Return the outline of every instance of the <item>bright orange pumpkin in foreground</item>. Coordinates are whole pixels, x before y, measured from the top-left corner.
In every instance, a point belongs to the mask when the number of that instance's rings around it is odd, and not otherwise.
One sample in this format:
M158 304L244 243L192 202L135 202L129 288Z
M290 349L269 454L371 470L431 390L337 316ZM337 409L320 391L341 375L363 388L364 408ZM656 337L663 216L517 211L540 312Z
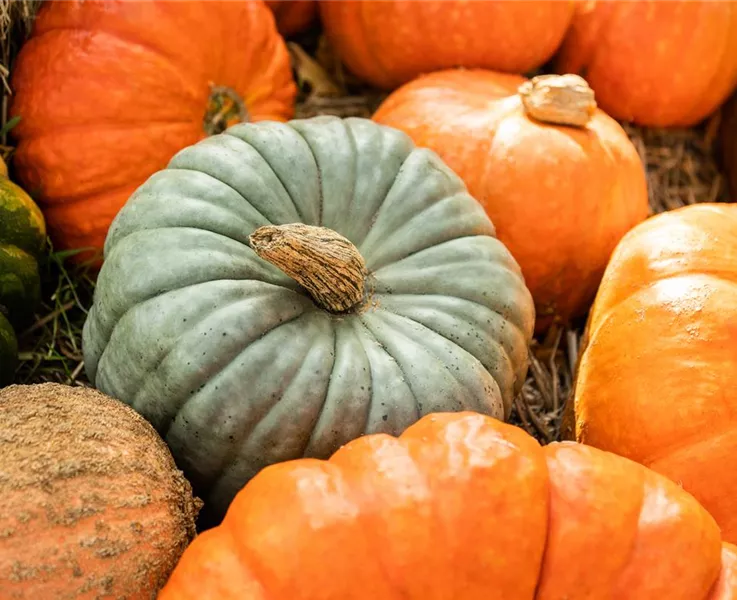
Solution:
M736 595L735 548L722 545L715 520L675 483L623 458L568 441L543 447L522 430L477 413L429 414L396 438L381 433L356 439L336 452L329 461L303 459L267 467L237 495L221 525L203 533L189 546L161 594L159 600L451 600L558 600L609 599L728 600Z
M575 389L575 434L580 441L634 459L678 482L707 508L719 523L725 541L737 542L737 329L737 204L700 204L655 216L628 233L614 252L591 311Z
M341 59L356 75L377 87L392 89L423 73L454 67L478 67L513 73L525 73L538 67L550 59L560 45L573 14L574 3L566 0L530 0L523 2L503 0L490 0L466 2L455 0L385 0L369 2L352 0L321 0L320 12L326 36Z
M18 140L14 162L18 179L42 206L56 249L101 248L111 220L132 192L154 172L163 168L177 151L240 120L286 119L292 116L295 92L286 45L276 31L273 18L263 2L205 1L172 2L167 0L115 1L74 0L42 3L30 40L21 49L12 75L14 94L11 115L22 117L13 131Z
M561 73L579 73L585 76L595 91L601 107L613 117L647 126L690 126L696 124L718 108L737 84L737 1L695 0L579 1L576 13L556 60L556 69Z
M592 300L610 254L621 237L633 226L646 218L649 212L645 171L638 153L619 124L597 108L592 92L580 77L541 76L528 82L523 77L478 70L451 70L423 76L395 91L379 108L372 119L407 132L417 145L432 148L465 182L473 196L481 202L503 241L520 265L536 305L538 330L546 328L553 315L565 320L585 312Z
M279 32L283 35L288 36L299 32L305 29L315 20L318 11L317 4L317 0L266 0L266 3L274 14Z

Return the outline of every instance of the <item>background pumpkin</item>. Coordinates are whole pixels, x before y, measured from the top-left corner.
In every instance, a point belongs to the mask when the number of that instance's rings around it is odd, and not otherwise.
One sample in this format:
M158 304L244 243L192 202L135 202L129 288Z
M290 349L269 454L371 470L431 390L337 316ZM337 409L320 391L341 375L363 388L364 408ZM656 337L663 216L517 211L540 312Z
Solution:
M46 241L46 232L44 219L42 213L25 191L8 179L6 164L0 158L0 386L12 382L17 356L17 341L12 325L24 325L32 315L40 300L40 278L38 261Z
M732 392L737 384L737 206L730 204L702 204L671 211L649 219L627 234L613 254L590 314L575 387L575 434L579 441L632 458L678 482L704 505L719 523L725 540L737 542L737 437L734 432L737 403Z
M640 125L662 127L695 125L719 107L737 85L737 3L700 0L677 0L666 2L622 2L612 1L578 2L575 15L555 62L555 69L561 73L578 73L585 76L596 93L600 107L615 118L634 122Z
M399 433L425 413L442 410L474 410L505 418L524 381L534 318L532 301L515 261L496 236L491 222L457 176L429 150L415 148L405 134L364 119L316 118L289 122L239 125L182 151L135 193L111 226L92 307L84 328L85 367L96 387L132 405L155 425L212 515L220 518L238 489L265 465L302 456L326 457L344 443L367 432ZM313 238L295 235L261 226L297 223L321 227ZM311 293L259 254L287 269L277 254L291 245L292 273ZM325 304L350 292L359 305L345 310ZM345 261L335 253L355 247L360 251Z
M528 82L524 77L479 70L450 70L423 76L392 93L373 115L374 121L406 131L417 145L432 148L465 181L471 194L480 201L496 227L499 236L521 266L527 285L535 300L538 329L545 329L554 314L565 320L584 313L592 300L611 252L624 233L649 215L645 170L638 154L621 126L596 107L592 92L580 77L541 76Z
M533 0L525 2L510 2L502 0L489 0L482 2L389 0L376 2L322 0L319 4L325 35L348 68L361 78L377 87L392 89L423 73L453 67L479 67L514 73L523 73L539 67L553 55L560 44L573 14L573 2L553 0Z
M302 31L311 25L318 13L317 0L266 0L266 3L274 14L279 32L286 37Z
M736 594L734 548L721 545L718 528L711 516L677 485L637 464L617 456L573 443L555 443L542 448L520 429L475 413L431 415L412 426L398 439L383 435L365 436L336 451L329 461L300 460L266 468L238 494L221 526L201 534L186 551L161 594L159 600L203 598L271 600L453 599L570 600L611 598L689 600L727 600Z
M175 466L169 451L148 423L128 407L88 388L45 384L7 387L0 392L0 444L2 448L2 466L0 473L0 586L3 598L22 600L55 599L90 600L103 597L142 600L152 598L164 584L176 562L195 533L194 524L198 504L191 494L191 487Z
M133 191L153 173L164 167L176 151L239 120L286 119L292 115L295 92L287 51L264 2L235 2L146 0L138 2L86 1L44 2L35 21L32 37L23 45L12 73L14 96L10 115L22 117L13 131L18 141L14 162L19 181L40 201L56 249L89 248L101 249L111 220ZM86 252L77 259L91 258Z
M724 107L722 114L722 119L720 137L722 156L722 161L729 181L731 196L737 201L737 95L736 93Z

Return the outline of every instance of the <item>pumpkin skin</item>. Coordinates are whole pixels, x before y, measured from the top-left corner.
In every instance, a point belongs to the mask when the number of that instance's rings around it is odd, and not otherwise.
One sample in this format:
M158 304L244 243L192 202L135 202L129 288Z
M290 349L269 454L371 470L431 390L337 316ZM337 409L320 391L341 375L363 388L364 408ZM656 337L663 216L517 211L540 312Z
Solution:
M391 90L423 73L455 67L484 68L513 73L525 73L538 67L551 58L560 44L573 15L574 2L551 0L533 0L525 2L510 2L502 0L490 0L481 2L389 0L379 2L341 1L324 0L318 3L325 34L340 58L353 73L376 87Z
M176 468L169 450L146 421L127 406L89 388L64 386L59 384L14 385L0 391L0 443L3 449L0 476L0 584L3 599L93 600L99 598L150 599L163 586L182 552L195 535L194 521L199 503L192 497L190 485Z
M725 600L735 593L733 549L721 545L718 528L712 517L676 484L624 458L570 442L554 443L543 448L523 430L476 413L428 415L397 438L380 434L359 438L336 452L328 461L304 459L265 468L237 495L221 525L200 535L188 548L159 596L160 600L184 600L205 598L267 600L400 600L479 600L642 599Z
M555 61L555 69L560 73L577 73L585 76L596 93L599 104L610 115L619 120L631 121L643 126L669 127L674 126L690 127L702 120L719 107L737 84L737 5L733 2L719 2L691 0L625 2L602 0L593 2L579 2L573 20Z
M589 317L574 393L575 435L582 442L631 458L673 479L694 495L719 523L725 541L737 542L737 440L734 435L735 398L726 392L737 387L737 253L737 206L730 204L700 204L655 216L627 233L613 254Z
M17 359L17 341L12 325L24 325L32 315L40 300L40 278L38 261L46 242L46 231L44 218L39 208L22 188L8 179L6 164L0 159L0 235L0 385L6 385L12 381Z
M39 199L56 249L101 248L111 221L130 194L179 150L203 138L214 125L218 102L230 102L221 92L223 85L237 96L227 107L224 103L221 129L244 118L285 120L292 116L296 91L285 44L276 30L273 18L263 2L236 2L144 0L135 2L76 0L42 3L31 37L21 49L12 76L14 96L10 115L22 117L13 131L17 139L15 166L19 182ZM78 261L91 260L91 251L76 255ZM243 114L232 102L243 101Z
M93 304L84 327L83 344L87 373L97 388L128 403L152 422L205 503L205 513L221 518L235 494L255 473L268 464L305 456L327 458L337 447L367 432L399 433L427 412L473 410L505 418L524 380L534 319L533 304L515 260L495 237L494 226L457 176L429 150L415 148L405 134L360 118L317 117L289 122L239 125L180 152L132 196L111 227ZM262 225L297 222L328 227L352 241L365 259L372 296L359 310L335 315L322 309L291 279L248 247L248 235Z
M310 26L318 15L317 0L266 0L266 3L274 14L276 20L277 28L282 35L289 36L301 32Z
M732 198L737 199L737 94L735 94L723 108L722 120L720 134L721 141L722 161L727 176Z
M480 70L449 70L423 76L391 93L373 116L374 121L406 131L417 145L432 148L465 181L471 194L481 202L497 229L498 235L519 263L535 302L538 332L548 328L554 316L565 321L584 313L591 303L612 250L627 231L649 215L645 169L636 150L619 124L597 108L585 127L548 124L528 115L517 89L528 80L523 77Z

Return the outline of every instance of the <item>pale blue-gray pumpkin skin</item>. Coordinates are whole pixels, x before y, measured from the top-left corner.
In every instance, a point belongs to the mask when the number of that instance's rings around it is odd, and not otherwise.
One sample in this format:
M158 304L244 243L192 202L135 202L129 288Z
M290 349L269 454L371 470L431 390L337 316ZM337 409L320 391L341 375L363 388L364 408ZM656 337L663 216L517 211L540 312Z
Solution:
M286 123L266 122L238 125L183 150L135 192L110 227L93 304L84 327L84 354L88 376L98 389L131 405L155 426L212 514L221 516L238 490L265 465L304 456L326 458L344 443L365 433L384 432L396 435L429 412L471 410L506 419L527 372L527 349L534 325L534 306L516 261L496 237L492 223L458 177L431 150L415 148L406 134L365 119L317 117ZM259 226L295 222L328 227L347 237L360 250L370 272L371 306L353 314L333 315L319 308L293 280L254 253L247 238Z

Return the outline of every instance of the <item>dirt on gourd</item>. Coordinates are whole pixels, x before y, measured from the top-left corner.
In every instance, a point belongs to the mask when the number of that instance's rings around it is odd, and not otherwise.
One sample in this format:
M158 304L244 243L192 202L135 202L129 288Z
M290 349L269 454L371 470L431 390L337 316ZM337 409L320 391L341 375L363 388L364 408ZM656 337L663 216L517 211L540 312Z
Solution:
M0 473L0 587L15 597L85 598L112 592L119 598L147 598L162 586L178 559L195 534L195 520L202 502L192 496L190 484L176 467L167 447L148 423L131 408L92 389L50 384L8 387L0 392L0 445L3 449L3 469Z

